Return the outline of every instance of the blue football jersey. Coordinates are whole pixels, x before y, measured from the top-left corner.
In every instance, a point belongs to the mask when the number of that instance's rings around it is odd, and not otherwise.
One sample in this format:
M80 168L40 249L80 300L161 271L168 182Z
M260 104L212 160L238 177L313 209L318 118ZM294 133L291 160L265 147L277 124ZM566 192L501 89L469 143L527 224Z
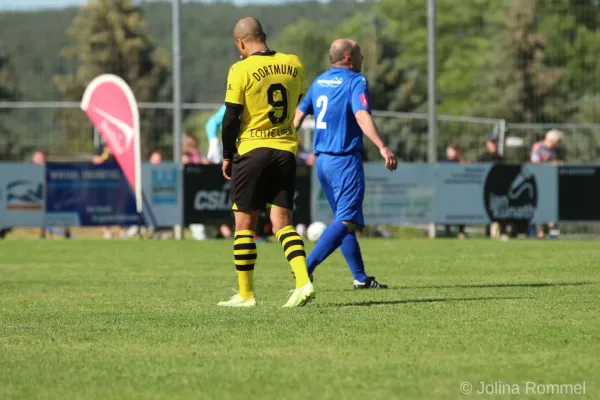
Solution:
M315 116L315 124L313 154L317 155L321 153L339 154L360 153L363 148L363 133L356 120L355 113L361 110L365 110L371 113L367 79L361 74L345 68L333 67L316 78L299 106L300 111Z

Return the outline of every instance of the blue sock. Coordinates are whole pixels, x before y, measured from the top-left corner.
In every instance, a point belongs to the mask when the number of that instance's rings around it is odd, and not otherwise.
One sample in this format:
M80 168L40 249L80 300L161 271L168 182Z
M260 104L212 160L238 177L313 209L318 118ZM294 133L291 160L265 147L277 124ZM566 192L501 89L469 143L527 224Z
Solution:
M362 282L364 282L369 278L366 274L360 247L355 232L349 232L344 238L341 245L341 250L345 259L349 266L355 280Z
M321 235L314 249L312 250L307 259L307 266L309 275L313 273L317 266L323 262L328 256L340 246L344 238L348 233L348 227L341 222L334 222L325 229Z

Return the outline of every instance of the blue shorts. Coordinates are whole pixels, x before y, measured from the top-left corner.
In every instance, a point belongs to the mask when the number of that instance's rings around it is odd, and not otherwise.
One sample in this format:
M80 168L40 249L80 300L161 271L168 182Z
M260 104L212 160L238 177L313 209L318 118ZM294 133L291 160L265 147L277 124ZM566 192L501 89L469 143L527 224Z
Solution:
M316 166L318 178L322 186L323 191L334 214L336 222L347 221L364 227L363 203L365 191L365 183L363 166L360 154L354 155L331 155L322 153L317 156Z

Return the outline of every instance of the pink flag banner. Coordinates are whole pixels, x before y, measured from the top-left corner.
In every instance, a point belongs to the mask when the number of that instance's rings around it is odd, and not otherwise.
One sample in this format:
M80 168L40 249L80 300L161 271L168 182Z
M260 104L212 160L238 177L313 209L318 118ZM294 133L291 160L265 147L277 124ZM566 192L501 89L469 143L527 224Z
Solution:
M93 79L86 89L81 102L81 108L99 132L107 144L129 183L135 192L137 213L142 213L141 165L139 111L135 97L129 85L120 77L110 74L104 74Z

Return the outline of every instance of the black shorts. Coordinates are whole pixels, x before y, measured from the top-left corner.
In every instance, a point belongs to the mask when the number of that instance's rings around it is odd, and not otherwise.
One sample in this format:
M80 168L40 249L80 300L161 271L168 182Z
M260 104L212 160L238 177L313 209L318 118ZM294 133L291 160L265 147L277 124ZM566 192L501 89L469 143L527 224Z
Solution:
M267 148L258 148L244 154L235 156L232 163L231 198L234 210L245 211L251 211L260 210L271 205L289 209L293 209L293 203L295 191L296 167L296 157L292 152Z

